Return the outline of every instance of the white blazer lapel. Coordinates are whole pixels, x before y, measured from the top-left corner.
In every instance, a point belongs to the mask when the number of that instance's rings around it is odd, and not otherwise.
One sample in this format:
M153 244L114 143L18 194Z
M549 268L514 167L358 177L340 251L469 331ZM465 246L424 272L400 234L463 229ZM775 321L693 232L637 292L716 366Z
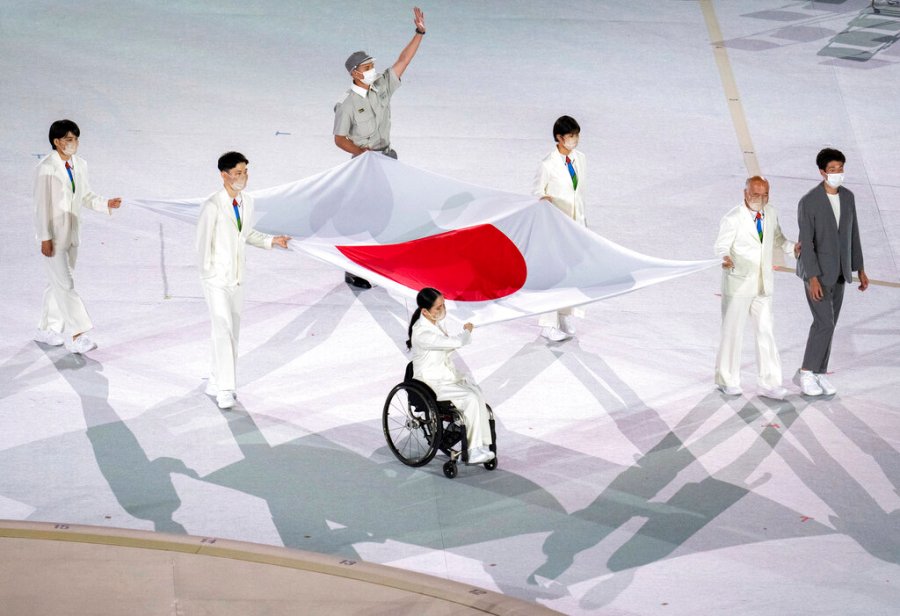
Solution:
M774 233L777 223L777 219L766 206L765 209L764 207L763 232L763 244L766 249L763 255L771 255L771 250L774 244Z
M583 154L577 149L574 153L575 169L579 179L579 183L576 188L576 192L580 192L582 184L581 183L581 176L585 169L585 158Z
M223 214L235 231L238 231L237 224L237 220L234 211L233 200L229 195L227 191L223 188L219 193L220 207Z
M558 180L565 185L571 186L572 182L571 176L569 172L568 167L565 162L565 158L561 154L557 153L556 157L557 163L554 168L557 170ZM576 170L576 174L578 171L578 166L573 159L573 165Z
M740 211L740 215L743 221L742 225L748 235L754 242L759 243L759 237L754 218L750 216L749 210L745 205L742 211ZM765 225L764 227L764 236L765 234Z

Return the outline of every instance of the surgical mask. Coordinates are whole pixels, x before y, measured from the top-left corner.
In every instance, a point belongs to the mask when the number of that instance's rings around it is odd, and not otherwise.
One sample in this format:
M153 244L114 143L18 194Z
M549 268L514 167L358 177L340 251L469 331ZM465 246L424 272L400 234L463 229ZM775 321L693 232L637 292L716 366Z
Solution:
M73 156L77 151L77 144L72 142L68 142L61 148L61 153L68 157Z
M227 174L228 181L232 189L236 191L240 191L244 189L247 183L248 176L244 174L235 177L230 174Z
M837 188L841 186L843 182L844 177L844 173L828 173L827 176L826 182L829 186L833 188Z
M576 138L572 139L567 139L563 141L563 146L567 149L571 151L575 149L578 146L579 140Z
M439 311L429 311L430 316L435 322L439 322L443 321L446 315L446 308L444 308Z
M372 68L362 73L362 78L361 80L364 84L369 86L373 84L377 77L377 73L374 68Z

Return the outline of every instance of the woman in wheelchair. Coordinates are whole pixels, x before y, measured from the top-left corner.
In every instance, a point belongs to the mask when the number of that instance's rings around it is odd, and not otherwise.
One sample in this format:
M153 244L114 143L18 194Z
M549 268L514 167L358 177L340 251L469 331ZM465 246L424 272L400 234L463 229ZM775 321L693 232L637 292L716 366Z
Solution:
M454 336L449 335L441 322L446 315L445 301L440 292L433 288L423 288L416 297L418 308L411 318L407 347L413 351L413 377L427 384L435 393L438 400L451 402L462 413L466 427L469 465L489 462L496 455L489 448L492 442L488 411L482 391L454 366L451 357L453 351L469 343L473 326L470 322L465 324L461 333Z

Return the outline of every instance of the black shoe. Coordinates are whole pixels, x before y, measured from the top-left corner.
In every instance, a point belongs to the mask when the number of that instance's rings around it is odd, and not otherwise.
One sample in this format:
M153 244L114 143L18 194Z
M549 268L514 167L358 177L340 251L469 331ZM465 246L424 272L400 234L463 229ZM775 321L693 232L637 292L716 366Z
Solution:
M363 289L370 289L372 285L370 282L360 277L354 275L348 272L345 272L345 282L351 285Z

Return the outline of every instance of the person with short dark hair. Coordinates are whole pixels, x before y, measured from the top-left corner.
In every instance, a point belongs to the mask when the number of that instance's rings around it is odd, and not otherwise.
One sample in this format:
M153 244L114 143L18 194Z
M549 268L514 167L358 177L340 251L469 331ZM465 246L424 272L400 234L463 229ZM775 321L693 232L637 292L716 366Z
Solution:
M576 149L580 138L580 126L574 118L564 114L556 120L553 127L554 147L541 161L533 182L532 194L551 203L566 216L582 226L587 226L584 203L586 159L583 153ZM554 312L542 314L539 318L542 336L554 342L565 340L575 335L574 316L583 316L583 310L579 308L565 308Z
M427 384L434 392L438 400L449 400L462 413L466 427L469 464L480 464L494 459L495 455L490 449L492 442L489 420L489 414L481 389L456 369L450 356L455 350L469 343L474 327L472 323L465 323L461 333L453 336L449 335L441 323L446 315L445 299L437 289L425 287L417 295L417 308L411 319L408 332L409 338L406 343L413 353L413 377Z
M416 6L414 12L415 33L394 64L381 73L376 72L374 58L364 51L353 52L345 62L345 68L352 78L352 85L334 107L335 116L333 131L335 145L355 157L367 151L377 151L396 160L397 154L391 145L390 133L391 125L391 98L401 84L401 77L416 53L426 31L424 13ZM345 271L345 282L362 289L371 289L371 282Z
M48 274L49 284L44 294L42 312L35 340L53 346L65 345L70 352L82 354L96 348L96 344L84 334L94 327L82 300L75 290L73 277L80 240L80 214L83 207L110 214L121 205L121 198L105 199L91 191L86 161L76 155L81 131L75 122L65 119L51 123L48 138L53 151L41 160L37 166L34 187L35 219L36 235Z
M721 392L730 396L741 396L740 378L743 336L747 318L751 319L756 337L757 379L759 395L782 401L788 393L783 384L782 362L775 342L773 302L774 287L773 268L773 251L777 249L798 256L801 247L785 237L780 226L776 210L769 204L769 182L763 176L753 176L746 180L743 195L743 203L731 209L722 219L714 248L717 256L722 258L721 308L722 320L719 351L716 359L715 382Z
M207 394L216 397L219 408L230 408L234 406L236 386L236 366L241 312L243 303L244 249L246 244L267 249L275 245L286 248L291 238L287 236L273 236L256 231L252 226L254 203L252 196L243 192L248 180L248 159L241 153L232 151L224 154L217 161L224 188L210 196L202 206L199 215L196 241L202 285L210 314L212 347L210 375L206 389Z
M836 394L836 390L826 375L828 367L834 331L841 309L845 285L852 282L852 271L858 271L859 291L866 291L869 282L864 269L854 194L843 186L845 157L838 149L826 148L817 153L816 164L823 181L801 198L798 205L799 239L803 246L796 273L804 280L807 301L813 316L801 368L794 377L803 394L811 396Z

